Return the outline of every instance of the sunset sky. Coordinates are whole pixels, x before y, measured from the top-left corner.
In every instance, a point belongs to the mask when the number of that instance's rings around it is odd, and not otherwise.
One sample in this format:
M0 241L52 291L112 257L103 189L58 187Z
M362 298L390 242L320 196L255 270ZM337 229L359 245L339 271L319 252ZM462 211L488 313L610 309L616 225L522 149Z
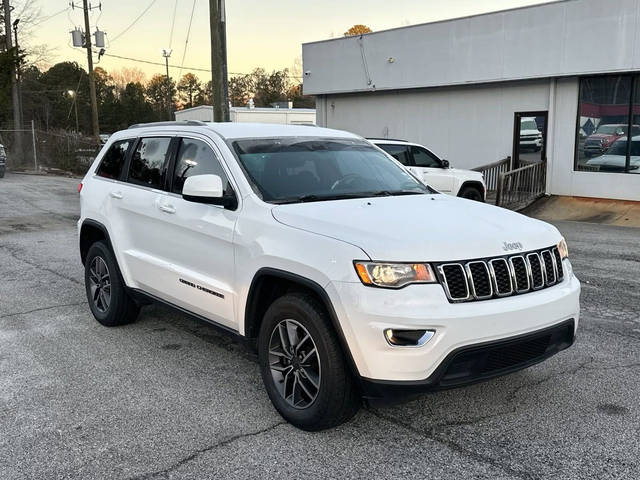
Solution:
M322 0L227 0L227 32L229 73L247 73L257 66L271 70L292 67L296 58L301 56L301 43L341 36L352 25L358 23L366 24L375 31L407 25L541 3L545 0ZM194 0L102 0L102 13L95 9L91 16L92 28L97 25L108 34L110 41L106 53L157 62L164 62L160 50L171 45L173 50L171 76L177 76L184 57L183 75L193 67L208 69L210 65L209 46L208 0L196 0L190 34L185 55L185 43ZM75 60L86 68L86 58L83 49L70 47L70 30L83 24L81 8L62 12L69 0L31 0L41 11L41 24L33 28L33 37L28 41L33 45L47 44L51 51L48 60L49 65L64 60ZM139 67L149 76L164 72L164 67L104 56L99 65L108 71L129 67ZM173 36L170 35L175 2L177 2ZM147 11L134 25L129 26L148 7ZM204 80L209 74L195 71ZM27 0L15 0L11 3L18 4ZM93 6L97 5L99 0L92 0Z

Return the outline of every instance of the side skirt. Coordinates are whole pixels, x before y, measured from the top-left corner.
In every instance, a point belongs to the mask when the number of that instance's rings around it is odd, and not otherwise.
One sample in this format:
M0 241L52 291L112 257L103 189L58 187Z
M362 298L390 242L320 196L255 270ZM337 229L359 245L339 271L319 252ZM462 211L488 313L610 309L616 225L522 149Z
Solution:
M128 294L137 302L142 305L154 304L155 303L162 304L180 312L192 318L206 323L214 327L221 332L231 336L247 345L250 343L246 337L242 335L236 330L209 319L203 316L192 312L184 308L162 299L156 296L139 289L131 288L127 287Z

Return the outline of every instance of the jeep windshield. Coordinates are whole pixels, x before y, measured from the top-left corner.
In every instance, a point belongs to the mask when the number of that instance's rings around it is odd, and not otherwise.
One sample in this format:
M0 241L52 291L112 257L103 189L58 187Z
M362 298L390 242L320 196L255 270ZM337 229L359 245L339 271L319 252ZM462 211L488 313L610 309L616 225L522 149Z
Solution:
M255 139L234 141L232 146L256 193L266 202L279 204L383 196L426 194L436 192L418 181L383 153L366 142L354 139L310 138L291 137L285 138Z

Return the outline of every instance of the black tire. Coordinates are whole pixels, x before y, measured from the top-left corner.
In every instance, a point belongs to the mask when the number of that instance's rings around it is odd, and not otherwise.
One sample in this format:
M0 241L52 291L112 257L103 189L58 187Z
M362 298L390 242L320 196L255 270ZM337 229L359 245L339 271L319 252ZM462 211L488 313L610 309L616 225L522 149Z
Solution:
M109 246L104 241L98 241L89 248L85 262L85 287L89 306L96 320L103 325L110 327L124 325L134 322L139 312L139 307L133 299L127 294L121 274L114 256Z
M261 373L266 390L273 404L282 417L298 428L309 431L317 431L340 425L353 417L360 407L361 400L338 339L325 310L319 301L313 295L302 293L292 293L279 298L269 307L262 322L258 338L258 354ZM310 378L303 365L298 364L298 370L290 363L291 373L296 376L294 382L303 378L308 388L315 391L316 395L313 400L298 387L301 405L296 406L291 403L296 400L295 389L297 383L293 383L293 391L292 400L286 400L280 390L287 391L287 380L277 383L271 368L275 359L280 359L270 353L270 343L273 347L272 336L279 333L278 327L285 321L294 323L297 333L304 332L310 335L309 343L297 343L305 348L315 347L317 352L316 369L320 374L316 377L318 388L314 390ZM288 361L282 357L282 362ZM273 337L274 341L279 337Z
M483 192L478 187L472 186L464 186L459 193L459 197L480 202L484 202Z

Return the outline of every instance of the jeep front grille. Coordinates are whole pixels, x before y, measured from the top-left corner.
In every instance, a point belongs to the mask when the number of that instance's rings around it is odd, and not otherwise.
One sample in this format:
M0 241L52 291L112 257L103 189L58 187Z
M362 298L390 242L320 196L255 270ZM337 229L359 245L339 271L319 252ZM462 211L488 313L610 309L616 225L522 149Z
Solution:
M483 300L520 294L549 287L562 281L564 277L562 263L558 249L554 246L546 249L515 255L458 262L435 264L439 279L443 286L448 299L453 302L463 302Z

